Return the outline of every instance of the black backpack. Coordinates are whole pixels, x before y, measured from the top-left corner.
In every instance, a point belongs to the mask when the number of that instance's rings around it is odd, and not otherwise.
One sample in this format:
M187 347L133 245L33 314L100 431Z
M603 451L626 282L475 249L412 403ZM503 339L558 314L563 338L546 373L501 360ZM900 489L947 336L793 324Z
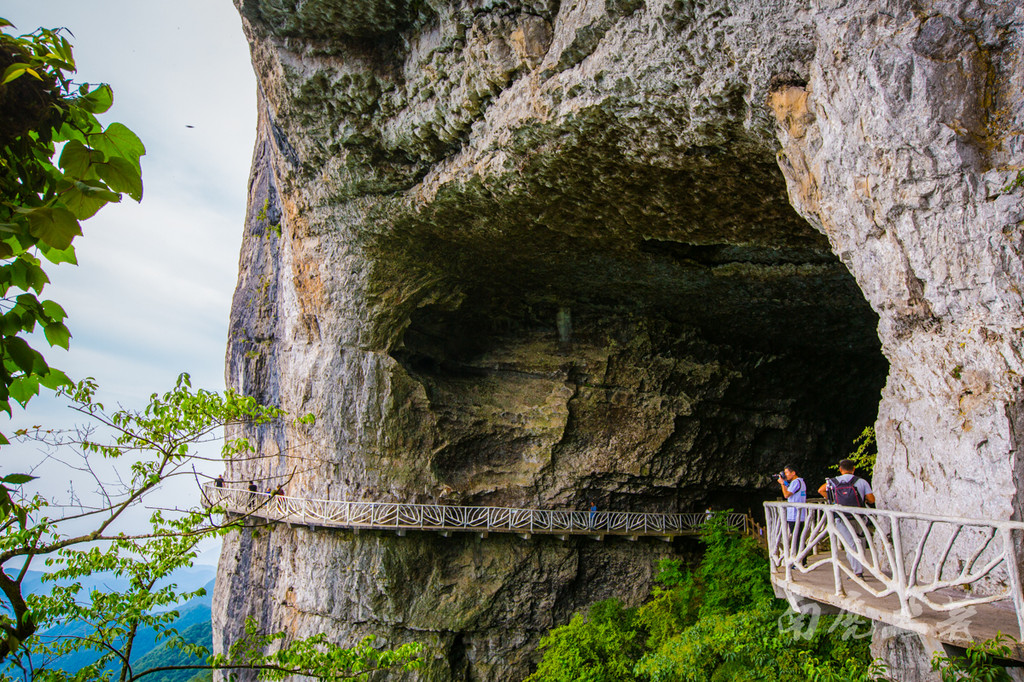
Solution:
M858 507L865 507L864 501L859 491L856 487L856 484L860 479L854 475L851 479L845 482L840 482L834 478L828 479L830 486L828 490L830 494L830 500L833 504L845 506Z

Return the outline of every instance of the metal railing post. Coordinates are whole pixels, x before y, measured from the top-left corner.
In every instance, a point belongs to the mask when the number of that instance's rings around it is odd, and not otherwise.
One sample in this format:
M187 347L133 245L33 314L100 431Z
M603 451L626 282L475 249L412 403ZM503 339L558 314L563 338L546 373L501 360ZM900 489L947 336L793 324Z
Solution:
M839 536L836 526L836 516L834 510L830 509L825 509L826 521L826 528L829 536L831 559L832 564L835 594L839 596L845 596L845 590L842 584L839 557Z
M1022 588L1016 549L1013 536L1013 529L1004 527L1002 531L1004 546L1004 551L1008 574L1008 578L1012 592L1013 603L1016 614L1018 627L1018 639L1024 639L1024 594Z
M782 542L782 559L784 567L786 582L792 581L792 570L791 549L792 543L791 530L788 523L788 519L785 518L786 514L786 510L780 510L780 518L779 523Z
M909 605L909 598L904 554L903 551L899 520L899 517L893 517L891 524L894 563L893 570L895 574L896 586L896 590L900 603L902 615L908 618L913 617Z

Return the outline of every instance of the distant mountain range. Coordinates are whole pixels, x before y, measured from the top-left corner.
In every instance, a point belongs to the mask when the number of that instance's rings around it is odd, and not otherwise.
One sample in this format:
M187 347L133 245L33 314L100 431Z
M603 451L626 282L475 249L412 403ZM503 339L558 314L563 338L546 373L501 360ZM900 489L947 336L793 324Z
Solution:
M164 584L176 584L180 591L193 591L201 587L206 590L206 595L192 599L176 607L180 615L173 625L188 642L209 647L211 643L211 603L216 567L199 565L175 571ZM134 669L139 670L166 665L181 665L189 662L181 652L156 641L156 633L149 628L136 635L131 658ZM117 592L126 588L129 581L107 574L98 574L80 579L85 594L97 589L106 592ZM49 667L62 669L72 674L99 657L93 652L84 651L62 657L52 662ZM58 638L87 635L87 627L81 623L60 624L41 633L39 637ZM193 678L206 679L210 676L186 670L152 674L146 678L148 682L187 682ZM48 592L51 583L43 580L44 572L30 572L23 583L27 594Z
M172 583L177 584L180 591L191 591L210 583L216 575L216 567L207 565L197 565L190 567L185 567L174 572L165 580L157 584L157 589ZM128 585L128 580L105 573L100 573L90 576L84 576L78 581L82 586L85 594L95 589L107 592L114 592L124 590ZM29 571L23 583L23 590L25 594L36 594L48 592L51 582L42 580L46 572L36 571Z

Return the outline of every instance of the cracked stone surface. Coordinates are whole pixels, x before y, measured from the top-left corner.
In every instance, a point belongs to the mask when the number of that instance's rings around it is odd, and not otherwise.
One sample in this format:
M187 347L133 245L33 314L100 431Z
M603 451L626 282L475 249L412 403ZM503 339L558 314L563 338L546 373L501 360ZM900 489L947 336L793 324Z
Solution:
M882 506L995 518L1019 518L1017 434L1020 430L1022 190L1011 186L1024 160L1021 45L1024 11L1014 2L818 0L476 0L237 0L259 81L259 125L227 361L228 385L298 414L315 413L314 426L284 426L252 433L268 458L231 463L227 478L287 484L288 494L353 499L670 511L729 505L744 510L775 494L766 476L792 462L816 481L875 417L881 451L874 483ZM656 559L679 548L647 543L349 534L276 527L226 538L215 595L215 647L235 641L245 617L300 635L324 631L343 643L374 632L386 642L424 641L432 652L419 680L517 680L529 674L540 634L590 602L613 594L635 601L647 593ZM905 668L914 653L896 639L879 650Z

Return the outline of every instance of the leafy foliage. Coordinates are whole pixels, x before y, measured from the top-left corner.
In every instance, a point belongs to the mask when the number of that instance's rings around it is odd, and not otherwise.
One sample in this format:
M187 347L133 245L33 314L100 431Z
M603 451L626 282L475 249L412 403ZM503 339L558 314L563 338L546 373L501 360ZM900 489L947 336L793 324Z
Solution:
M146 151L140 139L122 123L101 124L95 115L108 111L114 98L108 85L75 84L70 77L76 72L71 45L57 30L40 29L31 34L16 36L9 32L13 24L0 17L0 66L3 70L0 87L0 410L11 413L11 399L24 406L42 387L54 390L70 383L63 373L49 366L41 354L30 345L26 337L40 327L48 344L68 349L70 338L64 309L55 302L38 298L49 280L41 258L53 264L76 262L73 240L82 234L81 223L107 204L120 201L122 193L141 201L143 191L140 158Z
M595 604L586 619L577 613L568 625L556 628L541 641L544 657L529 682L567 682L571 680L634 682L729 682L747 680L814 680L820 682L868 682L878 679L883 671L869 660L868 647L868 622L851 615L818 617L808 628L783 627L794 616L783 602L774 598L769 582L768 564L753 539L728 532L723 515L715 517L701 538L706 548L700 564L690 569L673 560L662 560L656 588L650 600L634 610L625 608L615 599Z
M1010 193L1018 189L1024 188L1024 170L1017 172L1015 177L1002 189L1002 193Z
M587 619L579 614L574 615L568 625L554 629L542 639L540 646L548 650L535 674L528 678L527 682L617 682L633 679L632 671L636 660L642 652L642 639L640 630L634 626L635 609L625 609L618 600L611 599L591 605Z
M409 643L392 650L381 650L374 647L375 639L371 634L353 648L343 648L330 643L325 634L320 633L306 639L287 642L287 636L284 632L261 634L253 621L246 622L245 636L233 644L228 654L209 657L208 664L211 668L235 670L257 669L263 679L280 680L299 674L323 680L355 678L367 680L370 673L380 670L398 668L409 670L419 667L422 644Z
M877 457L877 445L874 427L869 426L864 428L860 435L852 441L855 449L846 457L854 463L858 474L863 478L871 478ZM838 472L838 464L833 467Z
M718 514L706 525L700 541L706 546L704 556L695 574L696 581L702 586L702 602L699 616L733 613L747 606L773 600L774 594L770 581L767 561L761 553L753 537L729 532L724 515Z
M174 626L179 614L175 606L204 593L202 589L182 591L166 580L174 571L192 565L201 541L239 526L240 519L215 520L222 510L197 507L152 511L144 532L126 533L124 524L164 482L176 476L190 475L198 444L219 439L224 427L257 427L287 417L282 411L230 391L222 394L192 389L187 375L181 375L172 391L152 396L144 410L108 409L96 399L96 383L87 380L66 391L74 409L90 419L90 427L70 432L18 431L16 438L36 441L52 449L59 461L71 466L72 453L78 453L75 469L93 475L99 495L94 502L77 499L54 502L24 489L31 480L9 481L22 495L10 495L0 514L0 580L6 613L0 615L0 655L25 679L49 681L111 679L112 673L123 682L172 669L253 669L271 680L295 673L328 679L354 677L381 667L417 665L419 646L410 645L391 651L378 651L369 640L352 649L332 645L322 637L290 640L282 633L259 633L250 622L244 641L225 656L212 656L207 648L185 639ZM156 633L157 639L185 656L190 662L141 670L134 665L133 647L141 632ZM48 594L23 594L21 585L31 564L41 559L50 570L44 578L54 584ZM82 591L82 577L104 574L128 581L125 589ZM225 440L221 455L242 458L259 456L246 438ZM59 669L58 659L83 651L94 652L93 662L72 673ZM80 636L46 639L35 633L57 624L78 624ZM108 463L121 463L118 481L105 481L98 471Z
M939 672L942 682L1007 682L1012 679L1003 666L996 659L1009 659L1012 652L1010 644L1015 641L1010 637L997 632L996 637L967 648L963 656L949 656L936 653L932 661L932 670Z

